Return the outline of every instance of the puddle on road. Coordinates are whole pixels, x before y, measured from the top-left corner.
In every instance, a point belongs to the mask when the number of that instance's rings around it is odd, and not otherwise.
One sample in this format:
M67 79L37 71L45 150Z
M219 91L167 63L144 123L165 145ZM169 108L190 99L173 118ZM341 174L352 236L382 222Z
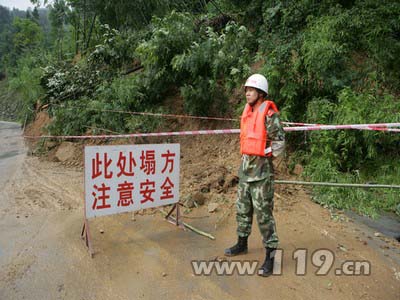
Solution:
M400 242L400 217L393 213L383 213L380 217L376 219L372 219L368 217L362 216L350 211L346 211L346 215L348 216L357 222L367 225L368 227L389 237L395 238L396 240Z

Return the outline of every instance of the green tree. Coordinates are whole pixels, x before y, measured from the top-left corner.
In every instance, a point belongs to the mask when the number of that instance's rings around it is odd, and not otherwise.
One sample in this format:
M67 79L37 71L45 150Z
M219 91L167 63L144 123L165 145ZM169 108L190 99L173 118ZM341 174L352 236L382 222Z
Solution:
M49 6L49 18L51 26L51 31L53 38L55 41L55 46L58 59L61 60L63 59L63 44L64 38L66 34L66 26L68 21L68 17L70 10L67 4L64 0L55 0L52 5Z
M34 7L33 11L32 12L32 17L35 22L39 23L40 15L39 16L39 11L37 7Z
M5 27L5 26L10 24L12 20L11 21L11 17L10 10L9 9L5 7L0 5L0 32L2 32Z
M11 53L12 49L10 42L11 32L11 23L12 21L10 11L7 7L0 6L0 73L3 73L5 68L6 63L8 56L7 54Z
M22 54L24 52L32 50L38 47L41 43L43 38L43 34L40 26L36 23L29 19L23 19L16 17L13 22L13 26L15 31L13 38L14 49L18 55Z
M197 13L204 12L206 7L205 1L195 1L173 0L168 1L154 0L121 1L106 0L88 0L95 12L99 17L101 22L109 24L111 27L119 29L125 29L129 28L140 29L150 24L153 17L163 17L174 10L180 12L187 12L195 14Z

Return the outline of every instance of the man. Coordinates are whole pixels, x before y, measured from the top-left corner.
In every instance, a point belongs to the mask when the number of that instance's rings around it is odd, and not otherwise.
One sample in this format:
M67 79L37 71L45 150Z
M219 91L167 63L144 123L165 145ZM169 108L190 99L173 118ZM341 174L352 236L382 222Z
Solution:
M239 179L237 205L237 230L238 240L237 244L225 250L225 255L232 256L247 253L247 241L251 231L253 212L255 211L259 228L263 239L263 244L266 249L266 258L259 271L259 275L266 277L272 274L274 261L274 254L278 244L278 239L273 212L273 198L274 194L273 181L273 170L272 157L278 156L284 150L284 131L279 118L279 112L274 102L265 99L268 95L268 83L266 78L259 74L254 74L248 78L245 84L246 99L247 103L243 112L241 119L240 144L242 159L239 171Z

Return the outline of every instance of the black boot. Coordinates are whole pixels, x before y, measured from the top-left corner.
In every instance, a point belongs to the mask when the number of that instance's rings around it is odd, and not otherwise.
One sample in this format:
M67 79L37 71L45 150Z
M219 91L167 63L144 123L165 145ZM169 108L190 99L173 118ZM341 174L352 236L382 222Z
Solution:
M266 277L270 276L273 272L274 262L274 257L275 253L273 252L277 249L273 248L266 248L266 257L264 262L258 272L258 275L265 277Z
M247 253L248 249L247 243L248 237L238 237L238 241L236 245L235 245L230 248L225 249L225 255L228 256L234 256Z

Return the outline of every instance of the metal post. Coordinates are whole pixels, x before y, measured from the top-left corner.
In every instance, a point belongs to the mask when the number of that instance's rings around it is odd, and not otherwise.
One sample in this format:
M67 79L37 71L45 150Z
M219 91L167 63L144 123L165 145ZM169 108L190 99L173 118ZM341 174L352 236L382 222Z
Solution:
M318 186L337 187L341 187L348 188L346 187L357 188L383 188L396 189L400 189L400 185L396 185L374 184L352 184L342 183L320 182L315 182L299 181L279 180L275 180L274 183L279 184L283 184L304 185Z

